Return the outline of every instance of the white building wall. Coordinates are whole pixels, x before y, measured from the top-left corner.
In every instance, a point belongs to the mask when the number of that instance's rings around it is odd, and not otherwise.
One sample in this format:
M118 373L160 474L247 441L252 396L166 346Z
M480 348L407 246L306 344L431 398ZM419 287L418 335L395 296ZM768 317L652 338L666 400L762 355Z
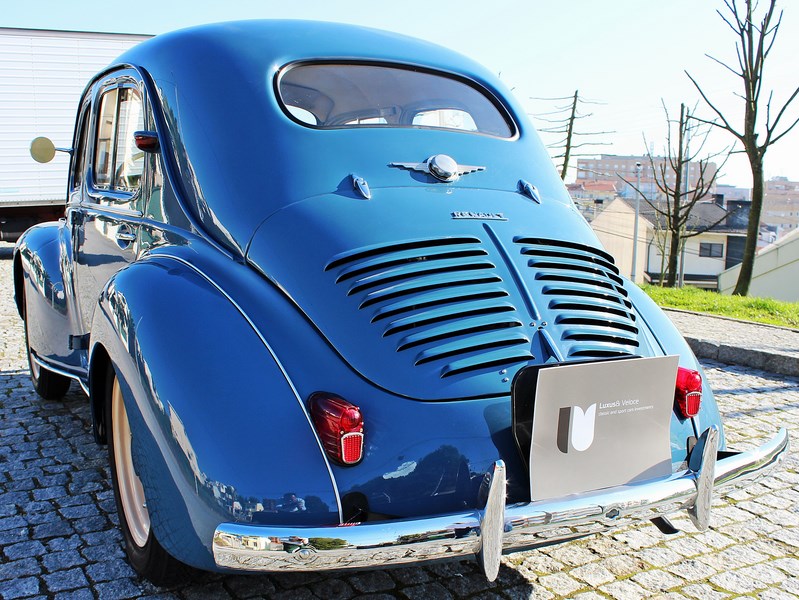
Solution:
M37 136L50 137L57 147L70 147L78 104L82 93L90 78L122 53L150 36L0 28L0 204L36 200L65 200L68 157L65 153L58 153L53 161L44 165L36 163L29 155L30 142Z
M595 217L591 223L592 228L607 252L613 256L616 264L623 276L630 277L632 269L633 239L635 216L634 210L624 201L617 199L608 204L604 210ZM651 226L647 220L639 216L639 225L637 251L636 283L643 283L646 262L647 240L651 235Z

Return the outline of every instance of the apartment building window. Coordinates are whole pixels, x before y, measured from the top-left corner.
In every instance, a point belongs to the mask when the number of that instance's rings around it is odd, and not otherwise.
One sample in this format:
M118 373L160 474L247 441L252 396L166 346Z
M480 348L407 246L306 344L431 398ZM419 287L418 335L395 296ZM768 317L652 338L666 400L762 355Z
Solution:
M723 243L700 243L699 254L700 257L723 257Z

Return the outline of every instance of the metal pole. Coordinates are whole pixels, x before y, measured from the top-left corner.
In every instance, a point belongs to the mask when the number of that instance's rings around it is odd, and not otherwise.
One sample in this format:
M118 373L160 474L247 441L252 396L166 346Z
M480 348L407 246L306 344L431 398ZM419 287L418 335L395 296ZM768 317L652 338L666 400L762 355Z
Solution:
M639 217L639 209L640 195L639 191L641 188L641 163L636 161L635 169L637 180L637 189L635 195L635 215L633 237L632 265L631 270L631 280L634 284L636 281L637 261L638 239Z

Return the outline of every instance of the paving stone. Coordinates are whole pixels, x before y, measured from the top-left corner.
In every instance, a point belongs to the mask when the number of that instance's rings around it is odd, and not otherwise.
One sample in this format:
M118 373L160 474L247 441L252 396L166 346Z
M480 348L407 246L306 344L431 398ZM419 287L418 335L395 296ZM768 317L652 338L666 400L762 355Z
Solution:
M47 588L51 592L57 592L71 590L86 587L88 582L82 570L78 568L75 568L63 571L60 571L42 576Z
M384 571L367 571L350 577L349 582L356 591L360 593L372 593L385 591L394 589L396 585L389 575Z
M226 587L230 590L232 596L236 598L245 599L264 596L269 597L275 592L275 587L268 576L262 576L244 575L238 576L234 575L226 578L225 583Z
M142 587L133 580L129 579L123 579L110 582L102 583L95 586L95 590L101 600L120 600L130 598L138 598L142 596Z
M86 561L77 550L66 550L60 552L50 553L42 557L42 563L48 572L52 572L86 564Z
M673 551L666 547L659 547L657 548L648 548L641 550L639 554L644 561L655 567L664 567L684 560L683 556Z
M439 583L429 583L403 589L401 593L410 600L448 600L453 597L446 588Z
M430 575L425 569L416 567L400 567L386 571L395 581L404 586L411 586L428 582L432 579Z
M568 573L573 577L595 588L611 582L615 580L616 576L599 561L573 569Z
M738 575L751 580L761 582L764 586L771 586L782 583L787 577L783 572L767 564L762 564L741 569L736 571Z
M34 577L24 577L26 578L16 579L11 581L3 582L2 587L2 596L4 599L13 600L18 598L29 597L39 593L40 589L40 583L38 579Z
M503 591L504 595L509 600L552 600L556 596L542 587L528 584L525 585L515 586Z
M732 593L737 594L748 594L765 587L760 581L754 580L736 571L730 571L718 574L710 578L710 581L716 586Z
M539 583L557 595L562 596L568 596L585 587L583 583L579 582L569 575L564 573L556 573L558 574L546 575L538 578Z
M473 573L465 574L449 578L445 581L445 585L453 594L457 598L469 597L495 587L495 583L487 581L483 573L478 571Z
M40 571L39 563L33 558L25 558L16 561L0 564L0 581L21 578L32 575L38 575Z
M555 560L569 566L581 566L598 559L597 555L586 548L573 545L564 545L562 546L553 546L547 549L547 553Z
M637 600L652 595L652 593L630 580L622 580L601 587L600 590L604 592L617 600Z
M37 540L33 541L23 542L7 546L2 550L8 560L15 560L30 557L40 556L46 552L46 549L42 543Z
M799 578L799 559L795 558L783 558L769 562L769 565L777 568L783 571L793 577Z
M682 579L664 571L655 569L657 570L646 571L633 576L632 580L647 590L659 592L664 592L670 589L675 588L683 583Z
M92 591L88 588L84 588L82 589L65 592L61 592L53 596L53 600L94 600L94 595Z
M109 581L121 578L132 578L136 577L136 573L125 561L115 560L105 561L92 564L85 567L85 571L90 579L95 582L102 582Z
M689 559L667 567L668 571L688 581L704 581L717 572L715 568L697 560Z

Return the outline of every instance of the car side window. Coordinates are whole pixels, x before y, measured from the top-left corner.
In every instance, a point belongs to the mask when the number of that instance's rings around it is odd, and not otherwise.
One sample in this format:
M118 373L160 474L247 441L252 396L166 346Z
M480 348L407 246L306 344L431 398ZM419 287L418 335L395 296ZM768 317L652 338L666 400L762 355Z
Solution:
M135 145L134 132L144 129L144 115L142 99L137 89L130 87L118 87L104 92L101 96L93 161L94 183L95 189L129 193L134 193L138 190L144 167L144 154Z
M70 188L71 191L79 190L83 182L85 169L87 146L89 123L89 106L87 105L82 108L79 122L80 128L76 137L75 151L73 160L71 178L72 182Z

